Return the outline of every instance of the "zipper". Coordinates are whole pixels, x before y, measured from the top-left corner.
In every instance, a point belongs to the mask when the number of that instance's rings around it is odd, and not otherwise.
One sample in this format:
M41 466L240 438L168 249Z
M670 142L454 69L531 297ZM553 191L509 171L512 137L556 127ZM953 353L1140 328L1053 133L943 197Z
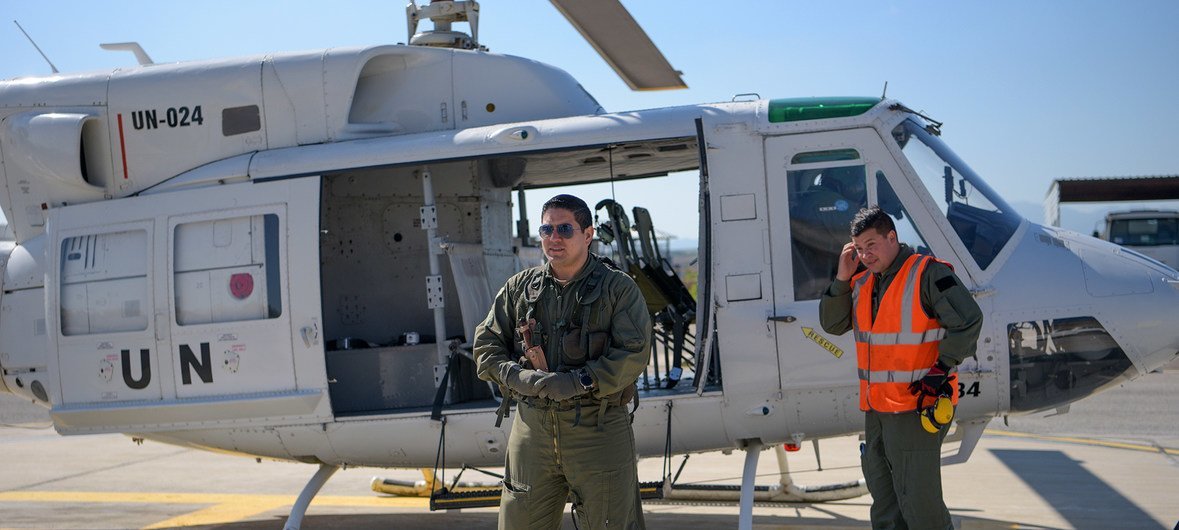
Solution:
M549 409L548 412L550 416L552 429L553 429L553 438L555 462L557 466L561 466L561 455L559 439L560 427L556 409Z

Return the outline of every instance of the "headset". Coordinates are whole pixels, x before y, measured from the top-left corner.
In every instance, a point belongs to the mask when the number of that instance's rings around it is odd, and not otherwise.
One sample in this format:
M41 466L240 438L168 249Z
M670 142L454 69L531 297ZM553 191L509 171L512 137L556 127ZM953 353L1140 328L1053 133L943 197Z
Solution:
M951 399L947 393L943 392L936 397L932 406L924 407L923 402L926 396L924 393L919 397L917 411L921 418L922 427L931 434L935 434L950 424L954 418L955 410Z

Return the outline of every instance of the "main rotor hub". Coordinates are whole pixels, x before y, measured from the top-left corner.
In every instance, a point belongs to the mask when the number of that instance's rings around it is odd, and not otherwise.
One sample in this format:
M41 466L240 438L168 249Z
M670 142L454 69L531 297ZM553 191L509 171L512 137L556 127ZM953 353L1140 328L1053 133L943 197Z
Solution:
M478 44L478 25L479 3L474 0L432 0L430 4L419 6L412 1L406 6L409 41L411 45L465 49L485 49ZM470 25L471 34L451 30L451 24L455 22L466 22ZM417 33L418 22L423 19L430 19L434 24L434 29Z

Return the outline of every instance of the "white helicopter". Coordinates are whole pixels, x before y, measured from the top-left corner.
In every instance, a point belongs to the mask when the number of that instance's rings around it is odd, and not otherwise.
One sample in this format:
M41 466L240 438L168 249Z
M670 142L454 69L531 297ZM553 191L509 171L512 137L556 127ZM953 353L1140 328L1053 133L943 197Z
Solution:
M502 464L509 426L493 426L499 396L473 373L469 342L500 284L530 262L528 220L512 227L512 191L695 172L671 184L699 189L699 296L691 299L651 239L654 224L641 208L634 211L636 234L621 203L603 200L601 223L618 261L644 285L662 344L642 381L634 426L640 457L740 448L748 452L741 490L741 524L750 525L757 457L763 448L855 433L863 428L852 338L825 335L818 323L818 296L831 278L852 212L877 203L894 217L903 242L952 263L987 315L977 354L960 367L957 462L968 458L988 421L999 415L1067 408L1072 401L1149 372L1179 354L1179 271L1103 241L1024 220L939 139L939 123L883 97L751 100L607 114L572 77L548 65L479 49L476 1L409 6L411 45L365 47L170 64L0 82L0 160L11 240L4 242L0 310L0 389L48 406L56 431L66 435L118 432L166 443L320 465L290 513L287 527L297 529L312 497L339 466L430 467L444 451L448 462L480 467ZM619 2L552 1L633 88L666 88L683 82ZM473 506L461 496L435 495L432 508ZM797 488L788 492L813 501L824 494ZM862 484L850 484L835 494L862 495ZM416 33L417 22L428 17L436 29ZM449 26L469 21L470 36Z

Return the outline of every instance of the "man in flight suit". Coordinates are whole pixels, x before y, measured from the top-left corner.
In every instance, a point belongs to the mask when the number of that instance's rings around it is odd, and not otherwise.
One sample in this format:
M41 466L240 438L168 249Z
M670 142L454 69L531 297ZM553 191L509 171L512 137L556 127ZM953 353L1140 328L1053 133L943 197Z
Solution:
M947 262L916 254L906 245L898 242L893 220L876 205L859 211L851 223L852 241L842 248L835 279L820 300L820 323L825 330L836 335L855 330L860 384L860 405L865 414L865 439L861 464L873 502L870 513L873 529L953 529L950 516L943 501L940 472L940 450L947 428L931 433L924 429L917 409L931 406L940 394L958 402L956 366L974 353L982 324L982 311ZM855 273L861 263L867 270Z
M499 384L504 396L501 419L513 398L518 404L509 441L499 519L499 529L560 529L565 503L571 498L580 528L645 529L639 495L634 438L627 404L635 397L635 383L649 362L651 323L644 300L632 279L587 251L593 237L591 214L585 202L571 195L557 195L544 204L539 232L547 264L515 274L498 293L488 317L476 330L474 347L480 378ZM530 349L544 361L531 362L525 353Z

